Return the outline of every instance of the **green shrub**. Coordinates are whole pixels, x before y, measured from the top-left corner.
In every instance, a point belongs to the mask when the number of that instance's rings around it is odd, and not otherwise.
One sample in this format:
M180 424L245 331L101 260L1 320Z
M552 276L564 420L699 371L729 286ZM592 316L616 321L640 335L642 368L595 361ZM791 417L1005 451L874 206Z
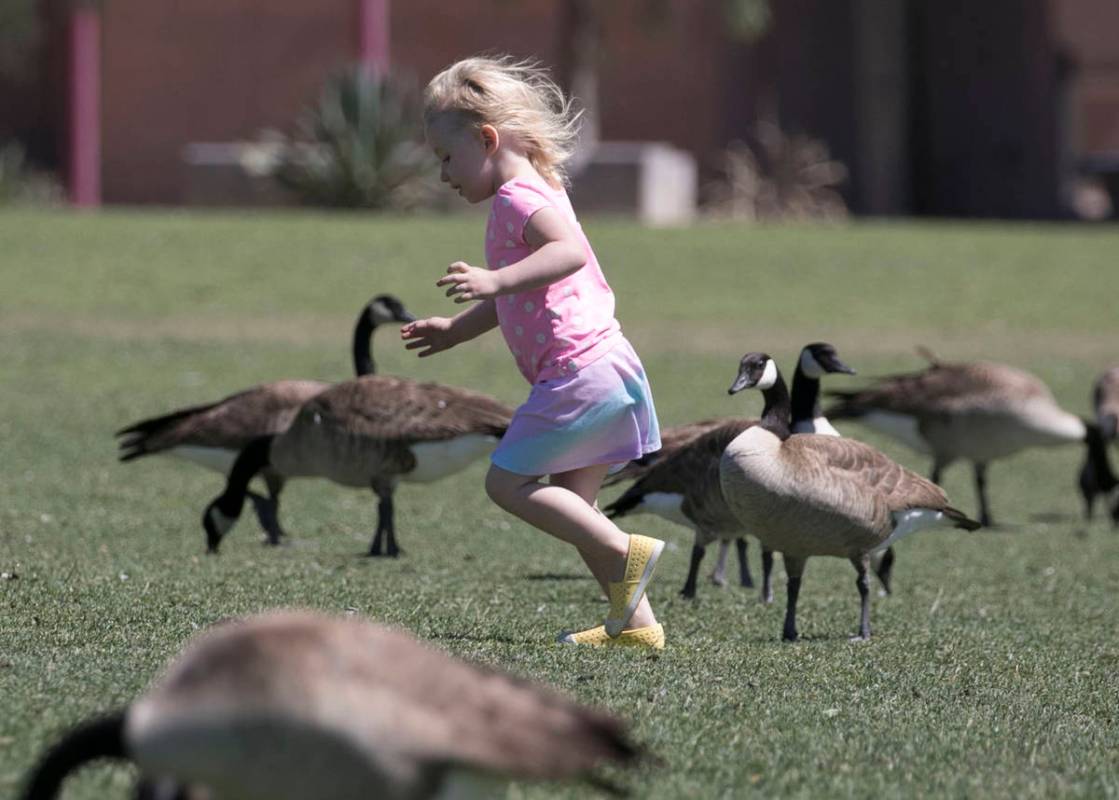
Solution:
M408 209L425 202L434 184L435 161L422 139L422 100L415 82L397 75L381 76L359 65L331 78L324 86L316 103L305 111L298 124L298 134L289 141L286 137L273 176L284 186L294 191L304 203L318 206L384 209Z

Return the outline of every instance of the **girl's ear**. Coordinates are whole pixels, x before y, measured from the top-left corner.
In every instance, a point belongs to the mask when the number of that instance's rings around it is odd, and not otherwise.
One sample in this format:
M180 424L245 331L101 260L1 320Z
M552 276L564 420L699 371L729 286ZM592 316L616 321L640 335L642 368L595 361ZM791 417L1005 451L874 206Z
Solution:
M492 155L496 152L500 145L500 136L496 128L489 124L483 124L480 129L480 133L483 145L487 155Z

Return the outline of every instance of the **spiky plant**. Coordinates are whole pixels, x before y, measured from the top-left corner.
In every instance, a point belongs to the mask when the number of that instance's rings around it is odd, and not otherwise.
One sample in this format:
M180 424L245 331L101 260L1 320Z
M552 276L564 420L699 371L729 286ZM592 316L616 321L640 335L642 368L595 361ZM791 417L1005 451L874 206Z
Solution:
M422 139L422 109L420 92L414 81L399 75L384 76L359 65L329 79L315 103L300 117L297 135L285 143L273 174L280 183L295 192L304 203L320 206L383 209L408 209L421 203L429 194L436 163Z
M844 218L848 210L837 188L847 178L847 169L843 164L832 159L825 143L807 136L787 135L775 123L763 122L756 126L754 136L758 146L756 150L742 142L735 142L727 149L724 159L725 179L711 187L706 211L713 216L749 220L791 220Z

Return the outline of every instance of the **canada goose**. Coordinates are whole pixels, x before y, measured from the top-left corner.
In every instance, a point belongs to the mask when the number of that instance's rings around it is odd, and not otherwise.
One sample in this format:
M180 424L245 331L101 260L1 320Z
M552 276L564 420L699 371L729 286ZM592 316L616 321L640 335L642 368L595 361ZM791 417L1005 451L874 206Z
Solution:
M439 797L494 796L500 781L582 779L607 790L613 787L590 772L600 764L632 762L639 754L621 721L605 712L581 706L542 686L458 660L401 632L358 619L284 610L217 624L190 641L146 692L122 710L78 726L48 751L30 775L22 800L54 799L68 773L90 760L105 757L134 761L144 781L203 788L212 800L416 800Z
M1116 487L1117 480L1111 469L1106 444L1116 440L1119 427L1119 366L1106 370L1094 383L1092 400L1098 427L1089 432L1089 448L1079 476L1079 486L1084 499L1086 520L1092 518L1095 497L1100 494L1108 494ZM1114 523L1119 526L1119 497L1110 512Z
M162 454L176 456L228 475L239 452L251 441L262 436L276 434L287 428L301 405L328 387L330 383L302 380L282 380L256 386L209 404L180 409L165 415L144 420L117 431L115 436L120 438L120 461L125 462L149 455ZM371 299L359 314L353 331L352 352L356 375L374 374L375 366L371 351L371 338L378 325L393 322L404 323L416 319L394 295L382 294ZM259 520L271 544L278 544L283 532L278 520L279 497L284 483L283 477L271 469L262 474L269 493L268 499L249 491Z
M870 637L868 571L870 556L909 534L928 527L979 528L979 524L950 506L941 487L902 467L871 446L850 439L812 434L790 434L790 403L787 388L773 359L763 353L749 353L741 359L738 376L728 391L732 394L751 387L761 389L766 403L760 423L745 430L728 445L720 461L720 481L725 500L743 527L759 538L767 548L782 552L788 578L788 601L782 638L792 641L798 637L795 616L801 578L808 556L824 555L848 558L856 569L861 605L858 640Z
M217 552L221 540L240 515L251 478L267 466L286 479L297 477L322 477L344 486L372 489L379 499L378 523L369 551L369 556L398 556L394 522L393 493L398 482L430 482L459 471L477 458L491 451L510 423L512 410L489 396L464 389L394 377L373 375L356 378L333 385L302 405L286 431L254 440L239 454L227 481L226 490L208 505L203 515L209 553Z
M1054 445L1086 441L1087 430L1082 419L1061 409L1046 385L1033 375L1013 367L992 362L942 363L926 352L932 364L921 372L882 377L873 387L859 391L828 391L841 400L825 412L831 420L855 419L896 438L918 451L931 453L934 461L930 479L938 484L943 469L959 458L973 462L980 520L985 527L992 524L986 492L986 471L988 463L1031 446Z
M757 419L727 418L712 426L708 420L694 425L706 429L689 441L673 441L674 450L645 470L643 475L622 495L604 509L609 517L616 518L631 513L650 512L693 529L695 535L688 576L680 595L690 598L695 596L698 571L708 543L720 540L719 564L715 574L722 573L729 540L735 539L739 557L741 586L753 586L746 561L744 529L723 498L719 480L719 461L726 446L745 429L758 423ZM831 344L813 343L804 347L799 356L793 383L792 398L793 427L796 432L819 432L831 435L839 435L820 414L818 404L820 378L827 373L854 374L854 370L842 362ZM771 579L772 553L763 547L763 581L761 599L767 603L772 601Z

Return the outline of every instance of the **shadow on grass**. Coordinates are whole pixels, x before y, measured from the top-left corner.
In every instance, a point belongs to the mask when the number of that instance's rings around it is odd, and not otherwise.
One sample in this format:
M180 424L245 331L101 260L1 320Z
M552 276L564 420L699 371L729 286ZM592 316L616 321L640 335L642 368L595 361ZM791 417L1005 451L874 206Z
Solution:
M594 579L590 575L563 573L544 572L542 573L530 573L524 576L523 580L538 581L585 581Z
M483 643L497 643L507 645L515 645L519 646L540 644L539 639L519 638L504 635L494 636L486 636L468 633L455 632L432 633L426 638L448 641L461 641Z

